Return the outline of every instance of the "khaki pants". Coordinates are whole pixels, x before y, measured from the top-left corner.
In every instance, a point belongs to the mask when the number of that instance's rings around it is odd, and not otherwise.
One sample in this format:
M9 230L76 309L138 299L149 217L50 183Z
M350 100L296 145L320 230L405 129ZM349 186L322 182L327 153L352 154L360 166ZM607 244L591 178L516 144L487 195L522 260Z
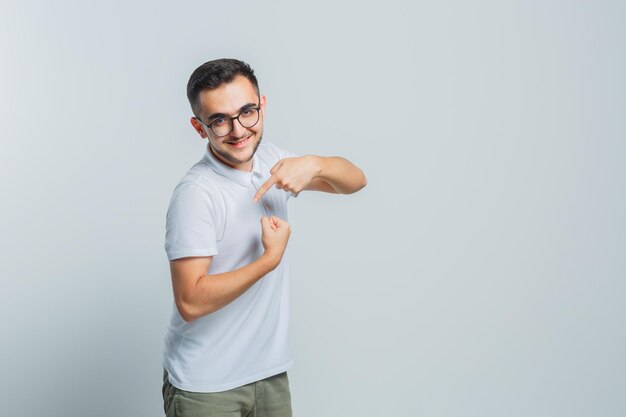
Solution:
M292 417L291 398L288 378L286 372L252 383L223 392L209 393L199 393L186 391L176 388L169 383L166 370L164 370L162 390L166 417Z

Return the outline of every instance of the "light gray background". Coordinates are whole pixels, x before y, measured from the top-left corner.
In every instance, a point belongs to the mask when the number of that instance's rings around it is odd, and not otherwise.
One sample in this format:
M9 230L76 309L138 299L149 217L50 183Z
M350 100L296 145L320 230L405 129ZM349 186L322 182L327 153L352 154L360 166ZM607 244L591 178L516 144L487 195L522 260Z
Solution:
M2 230L1 294L2 324L0 401L3 416L161 416L161 344L172 308L171 284L163 245L165 212L174 186L205 149L190 125L185 86L190 72L206 60L223 56L243 58L254 66L268 103L265 139L298 152L344 156L365 170L370 184L353 197L304 193L291 203L292 324L297 364L290 373L295 416L622 416L626 414L625 306L626 69L626 8L621 1L479 1L412 2L393 0L381 2L333 1L299 2L165 2L3 1L0 11L0 75Z

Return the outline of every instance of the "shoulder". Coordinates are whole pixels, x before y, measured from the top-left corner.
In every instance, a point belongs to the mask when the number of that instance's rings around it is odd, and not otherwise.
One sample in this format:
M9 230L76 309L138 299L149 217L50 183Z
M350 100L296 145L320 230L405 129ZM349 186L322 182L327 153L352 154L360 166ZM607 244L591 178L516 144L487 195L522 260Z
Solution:
M220 189L223 185L223 178L215 172L203 158L192 166L179 181L173 192L173 196L186 193L195 193L211 195L218 194L220 193Z
M176 186L173 191L169 206L169 210L179 209L184 207L185 211L190 210L198 210L202 211L208 209L214 211L224 206L224 199L222 191L218 181L207 173L203 175L186 175Z

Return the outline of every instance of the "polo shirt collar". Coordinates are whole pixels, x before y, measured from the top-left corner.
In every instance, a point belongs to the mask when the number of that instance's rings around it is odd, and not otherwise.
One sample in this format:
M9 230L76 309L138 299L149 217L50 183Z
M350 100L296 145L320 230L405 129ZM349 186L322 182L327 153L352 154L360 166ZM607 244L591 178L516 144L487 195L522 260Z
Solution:
M207 163L215 172L239 184L246 187L251 184L253 176L255 175L259 177L262 175L260 164L256 151L253 156L252 161L252 171L248 172L236 169L225 164L216 158L210 149L210 144L207 144L207 148L203 157L203 161Z

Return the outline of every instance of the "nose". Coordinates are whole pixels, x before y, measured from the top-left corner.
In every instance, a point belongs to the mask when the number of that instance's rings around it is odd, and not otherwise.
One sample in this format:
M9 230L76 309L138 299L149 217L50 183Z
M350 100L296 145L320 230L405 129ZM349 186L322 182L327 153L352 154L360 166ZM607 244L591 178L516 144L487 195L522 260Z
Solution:
M238 119L232 121L233 125L230 135L237 138L241 138L244 133L247 130L241 124Z

